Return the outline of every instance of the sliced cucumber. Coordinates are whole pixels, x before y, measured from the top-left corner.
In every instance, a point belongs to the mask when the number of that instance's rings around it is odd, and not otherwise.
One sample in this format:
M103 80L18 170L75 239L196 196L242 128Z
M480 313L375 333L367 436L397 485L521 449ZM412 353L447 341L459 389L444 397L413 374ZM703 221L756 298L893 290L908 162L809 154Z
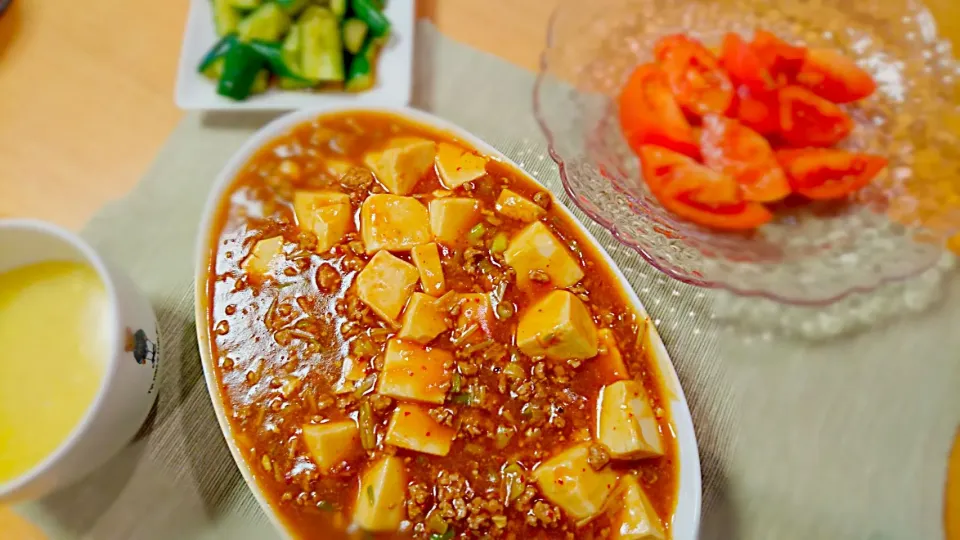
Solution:
M347 11L347 0L329 0L329 8L334 14L337 18L342 20L345 16Z
M338 82L343 81L345 76L344 63L339 21L332 11L322 8L310 6L301 17L299 23L301 27L301 69L304 76L308 79L317 81Z
M358 54L354 55L350 63L348 75L345 88L348 92L360 92L368 90L373 87L375 80L375 65L380 46L379 47L380 40L375 38L368 38L361 49Z
M223 73L224 61L224 57L217 57L207 64L201 71L204 76L214 81L219 81L219 80Z
M362 20L355 18L349 18L344 21L342 29L344 47L350 54L357 54L362 47L368 31L368 25Z
M236 8L241 10L248 11L253 10L261 6L264 0L228 0L231 5Z
M229 0L213 0L212 4L215 25L218 35L223 36L236 32L238 26L242 17L240 13L233 7Z
M270 74L268 70L262 69L257 73L250 91L251 94L258 94L266 92L269 87L269 82Z
M311 1L312 0L275 0L275 3L285 12L291 16L296 16L304 10Z
M274 2L270 2L263 5L247 16L241 21L237 29L238 34L241 40L246 41L258 40L274 42L280 41L291 25L290 16L285 12Z
M284 41L282 48L282 57L284 62L289 70L302 77L301 60L301 32L299 24L293 24ZM309 88L315 85L312 81L305 80L298 78L281 76L279 79L279 88L289 90L296 90Z

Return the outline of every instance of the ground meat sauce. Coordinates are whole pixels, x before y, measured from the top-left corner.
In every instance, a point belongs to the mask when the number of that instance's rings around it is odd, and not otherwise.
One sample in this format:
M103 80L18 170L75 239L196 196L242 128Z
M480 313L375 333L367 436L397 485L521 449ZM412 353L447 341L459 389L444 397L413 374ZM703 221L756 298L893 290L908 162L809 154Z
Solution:
M212 352L233 435L266 497L297 537L310 538L358 537L475 538L603 538L613 534L620 504L615 492L590 519L576 519L544 493L533 475L539 464L576 444L584 444L590 471L635 477L667 532L677 493L677 451L664 394L643 339L645 320L635 316L611 272L557 209L550 195L511 166L488 158L483 175L448 191L432 163L408 194L424 204L449 196L478 200L480 218L455 242L437 242L446 292L429 300L439 309L444 330L421 347L443 353L440 403L401 399L382 393L386 352L403 319L387 320L359 296L357 275L371 262L361 231L360 207L369 196L389 192L365 156L410 137L470 147L450 136L384 113L353 113L326 117L300 126L266 146L246 165L230 187L219 210L208 283ZM526 280L505 260L504 248L528 223L498 211L496 202L504 187L538 207L537 218L564 245L584 274L566 289L585 305L596 329L610 331L628 372L612 378L591 358L556 359L524 353L517 343L518 321L529 307L554 289L549 267L527 270ZM620 460L596 438L600 389L620 378L641 383L662 441L662 456ZM318 254L321 238L298 221L294 203L297 190L340 192L351 213L349 230L336 238L331 248ZM423 419L453 438L448 451L421 452L387 443L389 424L397 408L411 402L427 413ZM331 464L307 443L306 431L337 421L346 435L338 440ZM483 293L492 311L482 324L469 324L472 309L468 293ZM275 256L257 272L252 262L261 240L278 238ZM381 464L386 483L361 487L363 474ZM400 521L395 530L363 530L370 519ZM399 260L413 264L410 248L392 252ZM535 346L550 347L563 338L550 334ZM599 340L599 354L609 353L610 341ZM362 506L372 510L365 521L356 515ZM380 488L396 494L385 504ZM343 445L355 446L357 451L339 452ZM426 292L424 281L413 290Z

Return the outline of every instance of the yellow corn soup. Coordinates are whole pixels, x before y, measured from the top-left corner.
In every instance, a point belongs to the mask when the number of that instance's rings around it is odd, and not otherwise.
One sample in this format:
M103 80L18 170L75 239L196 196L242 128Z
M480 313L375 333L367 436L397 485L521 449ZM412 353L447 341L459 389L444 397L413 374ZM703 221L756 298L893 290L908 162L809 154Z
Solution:
M0 483L9 481L36 466L65 440L86 412L98 390L109 350L108 335L108 301L105 287L94 269L81 263L56 261L28 265L0 273L0 410Z

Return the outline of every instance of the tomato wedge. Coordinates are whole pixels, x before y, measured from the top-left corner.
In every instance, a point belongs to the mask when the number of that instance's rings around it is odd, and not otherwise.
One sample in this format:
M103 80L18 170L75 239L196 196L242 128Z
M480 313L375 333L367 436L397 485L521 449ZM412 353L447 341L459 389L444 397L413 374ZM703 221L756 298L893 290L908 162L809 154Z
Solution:
M787 149L776 152L776 157L783 167L794 191L811 199L821 200L841 198L868 185L887 164L887 160L883 157L869 154L855 153L837 149L815 148Z
M847 103L868 97L876 90L877 86L873 78L851 59L836 51L828 49L810 49L796 78L796 83L808 88L818 95L835 103Z
M757 30L750 46L762 62L775 81L780 85L790 83L799 72L802 66L807 53L806 49L802 47L792 46L775 35L767 31Z
M639 154L644 179L655 195L671 198L686 194L703 203L727 203L740 201L739 190L736 182L722 174L710 169L687 156L656 145L645 145L640 148Z
M740 123L736 120L716 115L709 115L704 118L701 136L701 150L706 166L731 178L739 184L744 200L760 202L772 202L785 198L791 191L789 183L768 142L763 136Z
M716 57L699 42L689 37L677 34L663 38L655 45L655 55L658 60L676 99L683 109L692 115L699 116L710 113L723 114L729 110L734 96L732 83Z
M765 64L752 48L738 34L730 32L725 35L722 46L721 58L723 67L727 70L733 82L739 85L744 85L754 90L761 91L773 89L775 84Z
M746 230L755 228L771 220L773 215L762 204L740 200L736 183L731 179L698 163L689 157L661 147L648 145L642 147L639 152L644 178L654 195L665 208L683 218L698 224L712 228L728 230Z
M829 146L837 143L847 136L853 128L853 121L843 110L833 103L802 87L796 86L789 86L778 90L780 133L786 141L795 146Z
M744 85L737 87L736 116L743 124L764 135L771 135L780 132L778 95L776 91L756 90Z
M699 151L691 127L671 92L664 74L654 63L639 65L632 74L623 88L619 98L619 116L621 128L628 143L635 152L639 152L640 147L647 144L659 145L693 157L699 156Z

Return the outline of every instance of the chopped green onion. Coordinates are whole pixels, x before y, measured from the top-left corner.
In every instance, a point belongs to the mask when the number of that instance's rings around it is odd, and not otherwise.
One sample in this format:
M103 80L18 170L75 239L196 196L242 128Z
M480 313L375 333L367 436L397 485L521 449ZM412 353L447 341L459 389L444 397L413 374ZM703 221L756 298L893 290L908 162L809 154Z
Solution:
M494 253L502 253L507 249L508 245L508 238L506 234L502 232L498 232L494 237L491 243L490 247L490 251Z
M469 454L477 455L481 455L485 452L485 448L481 445L476 443L467 443L464 447L464 451Z
M462 392L452 396L451 401L453 403L463 405L470 405L473 400L472 395L468 392Z
M479 223L470 229L467 235L468 241L472 244L476 244L480 242L486 232L486 227L483 223Z
M452 384L451 390L455 393L459 393L462 388L462 378L459 373L453 373Z
M426 528L431 531L437 533L432 536L436 536L444 534L450 529L448 523L444 521L437 508L432 509L426 517L425 524Z
M508 446L513 437L515 432L514 428L508 426L500 425L497 429L495 436L495 445L498 450L502 450Z
M486 400L487 394L487 386L477 386L474 391L473 400L473 405L480 405Z
M366 490L366 494L369 502L372 507L375 503L375 495L374 490L372 485L368 485Z
M372 408L369 401L365 400L360 404L358 415L358 421L362 445L365 450L373 450L376 446L376 426L374 422Z
M514 315L515 309L511 302L501 302L497 304L496 310L497 319L502 320L508 319Z
M528 418L535 423L542 421L547 417L541 405L536 405L532 403L526 403L521 410L521 415Z
M430 536L430 540L451 540L455 534L455 530L453 528L449 528L445 533L441 534L433 534Z
M504 480L504 486L506 505L510 505L514 501L522 494L525 488L525 483L523 477L523 469L515 462L511 462L505 466L503 470Z
M334 510L334 506L329 502L324 500L320 500L316 505L318 509L325 511L332 511Z
M526 378L526 372L520 364L516 362L510 362L505 366L503 371L509 378L517 380L522 380Z

